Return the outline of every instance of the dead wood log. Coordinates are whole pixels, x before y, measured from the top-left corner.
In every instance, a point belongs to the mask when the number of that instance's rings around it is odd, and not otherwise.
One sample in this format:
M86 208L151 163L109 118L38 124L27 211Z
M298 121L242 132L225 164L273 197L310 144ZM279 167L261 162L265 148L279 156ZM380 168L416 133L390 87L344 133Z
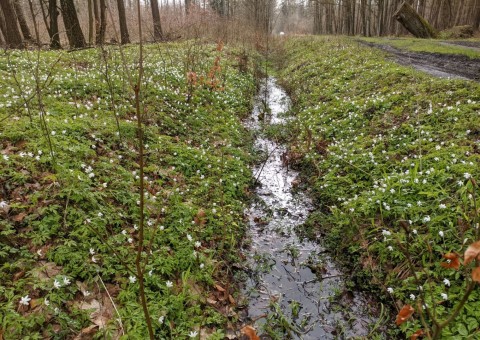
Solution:
M425 19L416 12L414 8L404 1L399 8L395 13L393 17L398 21L413 35L418 38L435 38L437 35L436 31L433 28Z

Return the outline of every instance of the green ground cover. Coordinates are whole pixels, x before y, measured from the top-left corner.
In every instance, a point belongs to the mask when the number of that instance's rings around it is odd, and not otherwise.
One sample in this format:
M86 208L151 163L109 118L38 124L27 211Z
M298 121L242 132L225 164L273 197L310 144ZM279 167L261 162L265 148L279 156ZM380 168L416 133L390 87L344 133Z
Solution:
M391 337L400 331L409 336L421 329L432 337L439 336L446 339L478 338L480 291L478 284L478 262L470 260L478 255L480 237L478 223L478 187L476 183L480 175L480 84L469 81L437 79L386 60L378 51L361 46L349 39L332 37L314 38L289 39L284 46L284 67L279 72L283 83L289 91L294 102L293 111L297 118L290 126L291 142L289 159L302 168L318 206L306 226L326 235L326 242L335 253L351 264L358 286L376 287L387 302L399 310L406 304L414 309L413 316L399 326L389 327ZM442 326L451 317L454 321ZM465 307L458 309L464 299Z
M424 52L446 54L456 54L465 55L471 58L480 58L480 49L470 48L466 46L455 45L453 40L451 45L446 41L431 39L403 38L368 37L362 37L361 40L373 43L388 45L404 50L416 52ZM469 39L464 41L478 42L478 39Z
M138 47L133 46L121 51L116 47L68 52L6 51L0 59L0 339L63 339L83 336L104 339L126 334L123 338L142 339L147 337L144 315L138 298L139 288L135 267L139 214L139 174L137 129L132 85L137 76ZM146 264L146 292L156 339L185 338L211 334L211 338L222 338L229 322L235 321L234 297L229 296L230 264L237 260L238 243L243 233L242 220L246 189L250 184L250 140L241 123L241 118L248 114L255 89L254 77L247 71L243 51L190 42L147 46L145 53L145 74L141 92L142 109L145 117L145 149L146 217L145 248L140 261Z

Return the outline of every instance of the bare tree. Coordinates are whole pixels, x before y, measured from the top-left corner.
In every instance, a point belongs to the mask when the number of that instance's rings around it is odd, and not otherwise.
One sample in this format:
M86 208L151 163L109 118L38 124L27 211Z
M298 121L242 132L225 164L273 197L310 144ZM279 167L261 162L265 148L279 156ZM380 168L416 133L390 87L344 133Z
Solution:
M93 0L87 0L88 4L88 44L91 45L93 44L94 24L93 5Z
M121 38L121 44L126 44L130 43L130 41L128 29L126 19L125 7L124 2L123 0L117 0L118 13L119 17L120 32Z
M24 14L22 6L20 0L14 0L13 3L15 11L18 21L24 40L32 41L33 40L26 20Z
M5 23L5 31L3 32L7 48L24 48L24 46L21 34L17 24L17 18L13 7L10 0L0 0L0 8L3 15L3 19Z
M1 47L5 46L5 41L3 37L3 33L0 29L0 46L3 46Z
M64 24L66 31L67 36L71 48L84 48L86 45L85 39L79 22L75 6L73 0L60 0L61 10Z
M50 42L50 48L55 49L60 49L61 47L59 31L58 24L58 17L60 13L59 12L57 5L57 0L49 0L48 8L49 18L49 26L47 27L49 32Z
M95 19L95 33L96 31L95 43L98 45L103 45L105 40L106 26L106 5L105 0L94 0L93 6Z
M150 0L151 7L153 20L154 34L154 39L155 41L159 41L163 39L163 34L161 24L159 9L157 0Z

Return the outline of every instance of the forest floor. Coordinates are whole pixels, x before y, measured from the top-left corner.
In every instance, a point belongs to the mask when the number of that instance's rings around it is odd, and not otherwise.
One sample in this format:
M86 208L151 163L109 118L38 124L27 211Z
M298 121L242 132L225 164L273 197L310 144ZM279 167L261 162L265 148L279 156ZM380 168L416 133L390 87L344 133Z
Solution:
M252 110L261 55L243 48L189 42L145 45L141 110L136 110L134 81L138 76L138 50L133 46L75 51L6 51L0 59L0 339L146 339L148 327L138 298L142 281L155 339L241 339L242 316L250 304L237 286L248 277L246 252L256 247L273 252L271 247L259 245L259 237L246 235L250 222L245 211L260 193L255 191L252 164L264 159L264 175L270 155L255 149L254 133L244 124ZM297 229L321 241L335 261L346 262L345 290L328 281L337 293L323 296L316 305L348 306L332 312L351 312L359 303L348 300L354 290L363 289L382 303L379 320L368 324L369 339L380 339L387 327L389 339L430 332L435 323L445 322L441 335L462 338L480 335L479 289L470 290L480 279L479 257L474 266L467 261L467 254L480 255L480 220L477 205L480 152L480 83L461 79L439 79L396 63L388 54L343 37L307 37L279 41L275 75L292 100L284 122L265 129L265 138L289 146L277 160L302 174L298 179L288 178L289 186L310 195L315 209ZM397 39L420 50L396 51L397 59L414 60L413 53L429 67L435 66L426 52L459 51L459 56L446 55L443 62L460 58L446 72L451 75L479 64L473 48L449 47L430 41L422 43ZM288 301L289 314L275 307L282 304L275 299L265 299L271 308L265 314L267 324L258 333L279 340L294 332L290 321L311 322L305 307L293 299ZM334 322L329 336L340 337L348 333L350 325ZM388 307L399 309L410 306L397 328ZM266 216L295 216L277 204ZM330 280L336 278L330 267L310 266ZM299 249L293 241L284 248L294 259ZM268 220L250 215L260 228ZM353 326L364 318L348 314ZM146 241L142 253L139 239ZM320 253L309 247L312 257ZM262 267L262 257L253 258ZM288 285L278 286L284 294Z
M146 319L138 302L141 277L136 265L136 255L144 268L145 293L156 339L223 338L237 318L232 306L240 305L233 284L231 265L239 261L239 250L244 228L243 213L250 183L251 137L241 123L242 116L248 115L255 90L251 61L239 65L246 51L190 41L182 43L159 44L145 46L143 62L145 76L141 84L144 158L143 178L145 190L141 190L140 142L132 81L138 77L138 50L136 46L119 47L115 46L66 53L62 51L6 51L0 58L0 339L116 339L120 338L147 339ZM144 211L144 251L139 253L141 223L140 210Z
M480 57L473 57L469 55L457 53L425 52L421 51L414 51L407 49L403 49L387 44L359 40L360 43L386 51L393 56L395 61L404 66L411 66L417 69L438 77L447 78L469 79L471 80L480 81ZM454 42L441 42L443 46L450 45L459 45L464 49L472 50L476 53L480 52L480 49L476 47L480 43L467 41L456 41Z

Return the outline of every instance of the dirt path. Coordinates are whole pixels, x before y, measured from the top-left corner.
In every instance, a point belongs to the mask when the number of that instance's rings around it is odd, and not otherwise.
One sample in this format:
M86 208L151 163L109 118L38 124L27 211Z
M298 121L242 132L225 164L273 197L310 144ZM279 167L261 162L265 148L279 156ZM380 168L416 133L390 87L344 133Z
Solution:
M378 48L387 52L393 55L396 62L405 66L411 66L417 69L425 72L437 77L473 80L479 82L480 80L480 59L472 59L467 56L451 54L429 53L416 52L401 50L388 45L376 44L363 41L359 41L359 43L372 47Z

